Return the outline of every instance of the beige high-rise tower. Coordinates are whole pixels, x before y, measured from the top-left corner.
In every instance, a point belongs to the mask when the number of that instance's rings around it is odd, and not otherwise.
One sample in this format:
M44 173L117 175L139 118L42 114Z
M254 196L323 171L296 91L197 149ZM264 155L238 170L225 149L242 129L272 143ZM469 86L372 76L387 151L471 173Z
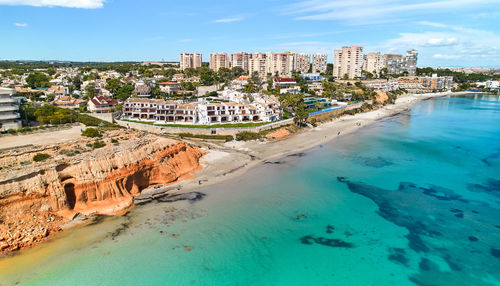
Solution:
M339 50L335 50L334 55L334 61L333 76L338 78L342 78L346 76L352 79L357 77L361 77L362 66L363 52L363 46L352 46L348 47L346 46Z
M245 72L248 72L249 68L249 54L244 52L237 52L239 53L235 53L231 54L231 68L238 67L242 68Z
M194 68L194 69L198 68L202 66L202 55L198 53L183 53L181 54L180 55L180 69L183 70L187 68Z
M326 73L327 69L327 55L323 54L315 54L313 55L312 56L312 73Z
M293 71L302 73L306 73L308 72L310 68L311 60L310 55L307 54L295 53L293 55Z
M227 53L213 53L215 54L210 54L210 60L209 64L211 69L216 72L221 68L229 68L230 66L230 62L229 57Z
M261 76L266 76L266 54L262 53L254 53L249 55L249 75L251 76L256 72Z
M370 52L372 53L365 54L363 60L363 70L369 72L373 74L378 75L383 68L386 67L384 57L380 52L374 53L376 52Z

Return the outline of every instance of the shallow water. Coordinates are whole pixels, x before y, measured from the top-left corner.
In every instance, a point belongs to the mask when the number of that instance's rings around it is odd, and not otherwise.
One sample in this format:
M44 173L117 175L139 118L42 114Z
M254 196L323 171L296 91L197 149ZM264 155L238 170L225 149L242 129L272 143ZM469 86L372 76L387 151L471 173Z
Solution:
M156 203L138 207L125 216L105 219L97 224L81 227L63 234L51 242L14 257L0 260L0 285L20 283L24 285L500 285L500 142L500 100L498 96L467 95L458 97L433 99L418 103L408 114L400 114L304 153L295 154L250 170L246 175L234 180L198 190L208 195L198 202Z

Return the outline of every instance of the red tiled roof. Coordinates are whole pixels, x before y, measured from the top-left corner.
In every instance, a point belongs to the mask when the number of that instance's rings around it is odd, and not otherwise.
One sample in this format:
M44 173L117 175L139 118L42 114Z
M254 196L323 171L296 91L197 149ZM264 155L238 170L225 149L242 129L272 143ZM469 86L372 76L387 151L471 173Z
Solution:
M295 83L296 81L292 78L275 78L274 80L275 82L284 83Z
M180 83L174 82L162 82L158 83L158 85L177 85Z
M118 104L118 101L114 99L107 97L105 97L101 95L102 96L97 96L91 99L92 102L96 105L113 105Z

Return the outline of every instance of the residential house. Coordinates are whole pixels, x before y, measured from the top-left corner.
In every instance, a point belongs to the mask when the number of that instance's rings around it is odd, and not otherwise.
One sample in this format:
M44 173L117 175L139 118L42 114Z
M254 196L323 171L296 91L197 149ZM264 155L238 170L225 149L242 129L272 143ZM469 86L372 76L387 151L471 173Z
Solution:
M114 107L118 104L118 101L109 97L99 96L97 96L88 101L87 108L90 112L95 113L107 113L112 112Z
M64 96L59 98L52 101L52 104L58 107L69 109L77 109L82 107L86 105L86 101L74 98L70 96Z
M161 82L157 84L159 86L161 91L165 93L170 94L175 93L181 90L181 86L180 83L176 82Z

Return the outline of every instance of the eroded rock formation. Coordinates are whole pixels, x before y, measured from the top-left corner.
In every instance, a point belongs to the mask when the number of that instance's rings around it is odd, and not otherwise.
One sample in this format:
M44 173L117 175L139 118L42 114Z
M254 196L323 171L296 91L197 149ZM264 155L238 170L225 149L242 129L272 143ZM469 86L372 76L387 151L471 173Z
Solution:
M0 250L5 251L14 250L35 244L54 232L58 231L61 224L70 220L78 213L85 215L98 214L116 214L133 206L133 197L149 186L158 184L163 185L174 182L191 174L200 167L199 160L204 152L185 143L151 135L117 131L105 140L106 147L94 150L89 143L96 140L89 139L57 146L34 147L0 153L0 165L2 169L0 177ZM50 159L37 163L32 162L33 155L41 152L51 155ZM119 139L119 143L111 143L110 138Z

